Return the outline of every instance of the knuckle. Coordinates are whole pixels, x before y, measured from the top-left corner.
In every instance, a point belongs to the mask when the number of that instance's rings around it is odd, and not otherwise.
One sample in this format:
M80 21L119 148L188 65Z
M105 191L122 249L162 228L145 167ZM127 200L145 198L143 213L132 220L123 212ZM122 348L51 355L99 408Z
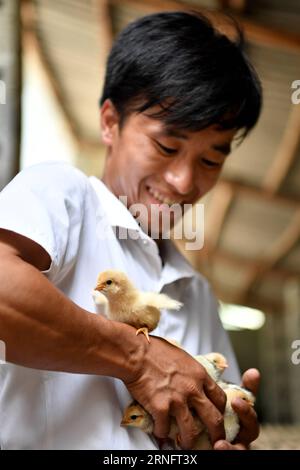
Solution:
M162 416L168 415L169 411L169 407L167 403L161 401L157 401L153 403L153 405L152 414L155 416L160 415L164 415Z
M223 427L224 425L224 417L220 414L218 413L214 419L214 424L217 429L218 427L218 429Z
M180 408L180 409L184 408L185 404L185 402L182 397L178 396L174 396L172 400L172 409Z
M186 450L191 449L194 445L196 441L197 437L197 433L192 432L194 431L190 431L184 434L184 440L182 440L182 448Z
M155 414L163 415L167 415L168 413L168 407L164 405L160 404L162 405L157 405L155 409Z

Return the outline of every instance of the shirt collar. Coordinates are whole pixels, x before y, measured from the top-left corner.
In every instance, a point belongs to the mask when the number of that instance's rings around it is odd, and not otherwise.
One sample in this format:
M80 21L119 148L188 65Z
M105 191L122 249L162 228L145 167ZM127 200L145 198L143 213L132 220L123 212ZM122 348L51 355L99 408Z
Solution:
M108 222L112 227L122 227L131 230L142 232L138 224L132 215L125 206L107 187L100 179L92 175L89 179L95 191L99 198L101 205L105 210L105 214Z
M138 237L149 241L152 244L156 243L147 235L143 232L139 225L130 212L126 207L107 187L100 179L92 175L89 179L100 201L102 207L105 212L105 216L108 223L113 227L121 227L128 230L132 230L138 233ZM183 278L189 278L193 277L197 274L194 269L179 251L171 240L167 239L163 241L165 253L165 262L162 274L164 284L167 284Z
M165 264L163 269L164 273L164 278L168 281L164 283L170 283L183 278L191 278L197 275L194 269L190 264L179 251L172 241L173 240L164 240L165 256Z

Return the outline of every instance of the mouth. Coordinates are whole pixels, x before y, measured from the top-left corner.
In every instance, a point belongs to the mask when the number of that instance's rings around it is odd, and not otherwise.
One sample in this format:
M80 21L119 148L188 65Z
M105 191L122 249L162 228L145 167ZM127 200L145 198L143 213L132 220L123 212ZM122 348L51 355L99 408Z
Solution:
M180 204L180 205L184 202L181 200L179 201L171 198L162 194L161 192L156 189L149 187L151 186L146 186L146 188L149 194L155 199L157 204L168 204L166 205L171 206L174 204Z

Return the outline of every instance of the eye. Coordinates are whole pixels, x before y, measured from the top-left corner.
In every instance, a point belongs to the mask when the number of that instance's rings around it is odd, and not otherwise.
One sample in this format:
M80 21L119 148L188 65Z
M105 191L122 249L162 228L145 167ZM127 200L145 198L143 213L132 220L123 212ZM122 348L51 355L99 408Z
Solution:
M204 158L201 159L201 160L205 165L206 166L210 168L214 168L221 167L222 165L222 163L221 163Z
M171 155L177 152L177 149L172 148L168 147L167 147L163 145L159 142L155 140L156 143L160 148L163 152L169 155Z
M139 417L136 415L131 415L130 418L131 420L135 420Z
M107 280L106 283L107 285L111 285L112 284L112 280Z

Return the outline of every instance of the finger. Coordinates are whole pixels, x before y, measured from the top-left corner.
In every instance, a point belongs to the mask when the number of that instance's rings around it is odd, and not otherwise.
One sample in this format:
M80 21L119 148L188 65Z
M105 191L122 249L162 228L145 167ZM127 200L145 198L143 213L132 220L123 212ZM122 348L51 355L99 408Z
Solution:
M238 414L240 423L240 430L236 438L236 442L242 442L246 444L249 444L258 437L259 433L259 424L257 419L257 415L253 407L252 407L244 401L240 399L234 399L231 404L233 409Z
M160 408L154 412L152 412L152 417L154 422L154 426L153 433L157 438L164 439L168 438L170 426L169 410L170 409L161 407L162 408Z
M190 403L197 413L203 423L206 427L212 442L214 444L217 440L224 439L225 435L223 414L219 411L209 399L203 394L202 396L196 397L193 398Z
M195 443L199 433L199 430L191 413L187 405L175 405L173 413L176 420L180 437L180 447L183 449L192 449Z
M225 409L226 403L227 398L225 393L208 375L207 378L204 382L203 387L205 394L210 401L214 404L219 411L223 414Z
M214 446L214 450L247 450L247 447L244 445L240 443L236 444L232 444L225 440L220 440L216 442Z
M242 386L248 389L255 395L257 395L260 379L260 373L257 369L253 368L252 369L248 369L243 375L242 380Z

